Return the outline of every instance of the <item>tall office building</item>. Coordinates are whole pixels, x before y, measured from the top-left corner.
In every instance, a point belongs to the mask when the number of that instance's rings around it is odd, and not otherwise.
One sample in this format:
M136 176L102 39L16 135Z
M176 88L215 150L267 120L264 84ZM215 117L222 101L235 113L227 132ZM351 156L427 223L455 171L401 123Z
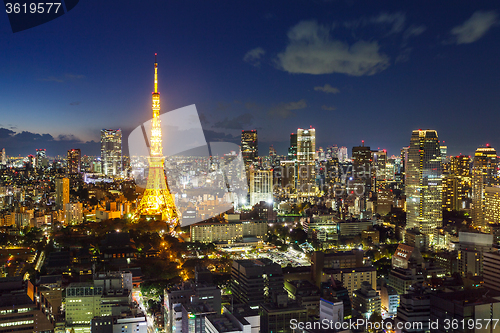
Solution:
M373 159L372 166L375 168L372 174L372 175L376 177L376 180L381 181L385 180L386 178L387 153L387 150L383 149L382 150L378 149L380 150L372 151L372 161Z
M443 209L450 211L457 210L466 209L470 200L469 196L471 188L470 166L469 165L470 160L469 156L460 155L450 157L450 164L449 173L444 176L443 183Z
M484 201L485 205L484 212L485 225L496 224L494 225L500 224L500 186L489 186L485 188L484 195L485 196Z
M38 168L47 167L48 161L46 153L46 149L36 149L35 164L35 168Z
M463 232L459 232L459 242L455 245L458 252L458 271L464 276L471 274L474 276L482 275L483 271L483 254L494 250L493 243L493 235L483 233Z
M81 150L79 149L69 149L67 153L67 173L70 174L75 174L80 173L81 169Z
M56 205L58 209L64 209L69 202L69 179L67 178L59 178L55 180L56 196Z
M316 180L316 168L315 164L316 156L316 133L314 128L304 129L299 128L297 131L297 189L299 196L311 196L316 194L317 188L315 180Z
M401 180L403 184L406 184L406 177L407 173L408 159L409 147L403 147L401 150L401 167L400 172L401 176Z
M372 152L369 146L364 146L364 141L362 141L362 146L352 147L352 160L353 180L352 189L356 196L367 196L371 189L372 162L373 162L372 156Z
M495 184L496 180L498 165L497 154L494 148L488 146L486 147L477 149L473 160L472 175L472 218L475 225L482 228L482 231L488 231L489 227L485 220L485 188Z
M295 133L291 133L290 136L290 146L288 150L288 160L290 160L295 161L297 158L297 134Z
M449 161L449 159L447 155L447 146L443 145L442 145L440 147L441 156L443 164L444 163ZM444 141L443 142L444 144Z
M1 161L0 161L2 165L6 165L7 163L7 158L5 148L3 148L1 154Z
M248 172L249 166L257 161L258 153L258 139L256 130L243 130L241 136L241 147L242 155L245 166Z
M299 128L297 131L297 160L303 162L314 162L316 158L316 133L314 128L307 129L303 129Z
M433 130L414 130L411 137L406 170L406 182L405 186L407 210L407 229L416 229L426 236L426 246L429 246L435 228L442 227L442 174L441 153L438 138L437 131Z
M261 170L254 167L250 167L250 205L253 206L258 203L262 201L269 203L273 202L273 169Z
M107 176L119 176L122 170L122 133L120 129L116 130L108 129L102 129L101 132L101 172Z
M280 294L284 293L284 283L282 269L280 265L272 262L270 259L264 258L251 260L234 260L232 265L231 274L232 278L231 286L232 294L234 298L234 302L244 303L255 308L260 304L271 301L274 295Z
M347 147L343 146L338 149L338 159L340 163L343 163L347 161L348 159L348 151Z

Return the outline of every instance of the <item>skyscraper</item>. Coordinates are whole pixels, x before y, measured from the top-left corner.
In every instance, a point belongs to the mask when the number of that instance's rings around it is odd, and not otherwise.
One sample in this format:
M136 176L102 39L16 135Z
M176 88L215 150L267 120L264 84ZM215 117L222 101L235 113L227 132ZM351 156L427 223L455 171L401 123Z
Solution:
M315 128L305 129L301 129L300 127L297 131L297 160L303 162L308 162L315 161L316 157L316 143Z
M164 166L164 160L162 142L162 134L160 120L160 96L157 85L158 84L156 55L155 53L154 76L154 91L152 94L152 105L153 115L151 127L150 154L148 159L149 165L149 172L147 182L146 189L139 205L132 219L137 220L142 217L160 219L166 222L171 232L176 227L179 221L179 214L172 194L167 184Z
M68 174L75 174L80 173L81 169L81 150L79 149L69 149L67 153L67 170Z
M1 154L1 163L2 165L6 165L7 163L7 158L5 148L3 148Z
M343 146L338 149L338 159L340 163L345 163L348 158L348 152L347 147Z
M434 229L442 226L442 173L441 154L437 131L433 130L413 130L408 151L408 160L406 168L406 188L407 220L406 229L416 229L426 236L426 246L430 245Z
M268 203L272 203L273 199L273 169L264 170L260 170L254 167L250 167L250 205L253 206L259 202L264 201Z
M120 129L115 130L111 129L102 129L101 132L101 167L102 173L108 176L119 176L122 170L122 133Z
M288 150L288 160L290 160L295 161L297 158L297 134L295 133L291 133L290 136L290 146Z
M257 161L258 153L258 145L257 130L243 130L241 136L241 147L242 155L245 166L247 170L249 166Z
M352 148L352 159L353 181L352 190L353 188L355 196L367 196L371 189L371 177L373 160L372 157L372 152L369 146L364 146L364 141L362 141L362 146L357 146Z
M458 210L467 208L467 204L470 199L469 195L471 188L470 183L471 185L470 168L469 163L470 159L469 156L461 155L457 156L451 156L450 163L449 173L444 175L443 184L443 209L450 211L453 210Z
M316 175L315 163L316 157L316 133L314 128L304 129L299 128L297 131L297 186L298 194L302 196L310 196L315 195L317 188L315 181Z
M35 168L38 168L47 167L47 160L46 149L36 149L35 164Z
M67 178L59 178L55 180L56 198L55 202L58 209L64 209L69 202L69 179Z
M482 231L488 231L488 225L485 221L484 213L485 203L485 188L488 186L494 185L496 181L498 163L496 150L493 148L488 146L486 147L477 149L473 160L472 175L472 213L473 223L477 226L482 228Z

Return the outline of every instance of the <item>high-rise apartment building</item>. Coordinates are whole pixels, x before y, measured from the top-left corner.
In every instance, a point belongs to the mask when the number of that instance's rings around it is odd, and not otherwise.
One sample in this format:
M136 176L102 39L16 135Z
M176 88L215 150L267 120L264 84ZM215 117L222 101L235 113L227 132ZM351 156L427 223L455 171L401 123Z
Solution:
M69 202L69 179L67 178L59 178L55 180L56 199L55 201L58 209L64 209Z
M256 162L258 157L258 139L256 130L243 130L241 136L241 150L244 163L248 173L249 166Z
M493 148L488 146L486 147L477 149L473 160L472 175L472 216L473 222L476 226L481 227L483 231L487 232L489 228L485 220L485 188L495 184L497 176L498 163L496 150Z
M67 173L70 174L76 174L80 173L81 169L81 150L79 149L69 149L67 153Z
M416 229L427 236L426 242L428 247L435 228L442 227L442 173L441 154L437 131L433 130L414 130L411 137L408 153L408 161L406 169L406 182L405 187L407 211L407 229Z
M119 176L122 171L122 133L120 129L116 130L108 129L102 129L101 132L101 170L104 175L109 176Z
M273 169L264 170L258 169L254 167L250 167L250 205L253 206L258 203L262 201L269 203L273 202Z

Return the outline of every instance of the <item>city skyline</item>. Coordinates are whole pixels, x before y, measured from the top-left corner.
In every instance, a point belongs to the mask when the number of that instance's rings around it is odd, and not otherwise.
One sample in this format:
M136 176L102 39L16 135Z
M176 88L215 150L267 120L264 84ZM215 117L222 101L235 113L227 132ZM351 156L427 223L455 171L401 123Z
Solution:
M6 19L0 23L4 41L0 58L3 68L0 144L10 156L33 154L35 149L45 148L51 156L76 148L82 149L82 154L97 155L100 130L104 128L122 129L125 139L130 131L149 117L148 109L149 77L143 75L152 61L150 55L156 52L163 58L161 78L165 111L195 103L200 112L207 141L238 141L241 130L259 130L261 151L266 151L272 143L280 155L287 153L289 133L311 125L317 129L317 148L335 144L351 148L363 140L372 147L384 148L396 156L400 148L409 144L408 133L419 128L437 130L448 146L450 155L472 155L477 147L490 143L494 147L499 145L494 125L498 119L497 79L500 69L494 55L498 49L498 7L484 1L450 7L443 4L402 4L394 2L379 6L364 3L317 1L304 8L301 4L252 2L237 6L223 2L211 5L200 2L188 10L185 4L144 4L140 7L124 5L117 8L111 3L103 5L102 12L96 13L90 5L82 3L61 19L12 35ZM126 24L118 18L131 15L137 19ZM314 60L304 67L298 66L297 59ZM120 15L109 17L101 14L110 10ZM462 136L463 129L476 135Z

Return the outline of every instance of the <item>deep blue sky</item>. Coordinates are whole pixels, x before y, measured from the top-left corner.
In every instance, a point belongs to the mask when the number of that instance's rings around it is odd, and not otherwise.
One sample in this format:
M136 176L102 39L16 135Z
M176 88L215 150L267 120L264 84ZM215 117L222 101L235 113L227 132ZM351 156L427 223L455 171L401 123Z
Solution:
M126 133L151 117L150 100L152 88L154 53L158 52L159 80L163 112L196 103L208 140L233 137L236 141L242 129L258 129L261 154L267 154L269 144L273 143L280 153L284 153L291 133L299 127L316 127L318 148L334 144L351 148L363 139L373 148L386 148L390 154L398 154L401 147L409 144L411 130L421 128L436 129L441 140L445 140L451 154L470 154L479 146L488 143L500 149L498 126L500 119L500 9L492 1L309 1L81 1L67 14L41 26L13 34L6 14L0 14L0 128L0 148L5 146L9 155L34 153L36 148L47 148L50 156L65 153L65 149L81 147L83 154L99 154L99 144L86 141L98 141L101 128L122 128Z

